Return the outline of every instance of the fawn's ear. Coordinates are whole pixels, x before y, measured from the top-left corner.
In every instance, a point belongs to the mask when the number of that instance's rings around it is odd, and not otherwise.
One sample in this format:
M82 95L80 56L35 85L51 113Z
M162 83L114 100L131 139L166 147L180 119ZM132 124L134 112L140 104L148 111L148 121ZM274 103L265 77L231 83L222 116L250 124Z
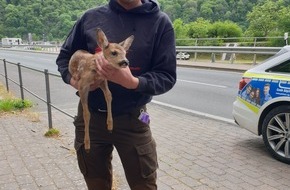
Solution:
M105 37L105 33L99 28L97 28L97 43L100 48L103 49L107 47L108 47L109 43L106 36Z
M127 39L120 43L119 44L124 47L125 50L127 51L130 47L134 39L134 36L132 35L127 38Z

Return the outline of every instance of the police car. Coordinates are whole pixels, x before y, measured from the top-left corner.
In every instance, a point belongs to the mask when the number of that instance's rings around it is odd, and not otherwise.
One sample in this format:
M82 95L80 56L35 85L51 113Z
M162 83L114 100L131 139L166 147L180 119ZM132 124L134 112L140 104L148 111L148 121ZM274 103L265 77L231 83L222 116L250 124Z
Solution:
M290 164L290 46L285 46L276 54L265 61L261 64L245 72L239 84L239 89L236 101L233 104L233 116L237 124L257 135L262 135L265 146L274 158L285 163Z

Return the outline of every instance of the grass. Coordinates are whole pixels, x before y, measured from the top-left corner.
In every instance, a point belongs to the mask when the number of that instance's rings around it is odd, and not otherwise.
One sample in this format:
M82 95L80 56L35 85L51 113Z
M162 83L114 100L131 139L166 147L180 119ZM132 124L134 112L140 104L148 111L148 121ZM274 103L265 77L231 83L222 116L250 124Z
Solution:
M10 99L1 99L0 102L0 111L3 112L9 112L13 111L22 110L26 108L32 107L32 102L28 100L24 100L20 99L8 98Z
M17 98L14 97L11 93L7 92L5 87L1 84L0 85L0 112L6 112L17 111L21 111L27 108L29 108L33 105L31 101L29 100L24 99L24 100Z
M49 129L44 135L46 137L59 137L60 133L61 132L57 129L53 128Z

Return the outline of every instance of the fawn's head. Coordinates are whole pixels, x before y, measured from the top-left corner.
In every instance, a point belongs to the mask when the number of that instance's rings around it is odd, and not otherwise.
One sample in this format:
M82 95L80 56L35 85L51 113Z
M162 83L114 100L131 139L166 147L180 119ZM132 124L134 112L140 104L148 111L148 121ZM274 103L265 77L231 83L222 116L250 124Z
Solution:
M129 62L127 58L126 57L126 52L130 47L134 39L134 36L132 35L122 42L118 44L119 43L109 43L107 39L107 38L102 30L98 28L97 31L97 42L98 46L102 49L104 57L108 60L108 62L114 66L116 68L123 68L128 66L129 64Z

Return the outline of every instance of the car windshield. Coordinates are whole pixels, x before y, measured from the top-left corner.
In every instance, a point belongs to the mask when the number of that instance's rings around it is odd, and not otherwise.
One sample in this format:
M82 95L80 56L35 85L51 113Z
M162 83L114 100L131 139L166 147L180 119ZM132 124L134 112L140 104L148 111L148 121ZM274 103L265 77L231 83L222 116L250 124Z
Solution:
M269 69L265 71L269 72L273 72L284 73L288 73L289 75L290 71L290 59L285 62Z
M287 48L283 48L278 52L274 55L270 57L262 62L261 63L261 64L265 62L269 61L281 55L290 51L290 50L287 46Z

